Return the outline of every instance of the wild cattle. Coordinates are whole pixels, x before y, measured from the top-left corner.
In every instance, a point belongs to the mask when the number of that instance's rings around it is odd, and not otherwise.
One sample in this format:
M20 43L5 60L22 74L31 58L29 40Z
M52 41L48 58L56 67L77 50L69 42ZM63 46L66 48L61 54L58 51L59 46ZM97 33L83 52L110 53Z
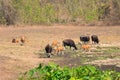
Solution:
M62 55L63 51L64 51L64 47L62 46L57 46L57 49L56 47L55 51L57 54L58 55Z
M22 36L20 40L22 43L25 43L26 41L24 36Z
M92 35L91 37L92 43L98 44L99 42L98 36L96 35Z
M16 39L14 37L12 40L12 43L16 43Z
M13 38L12 41L12 43L19 43L19 39L15 38Z
M56 40L54 40L51 45L54 51L55 49L56 51L56 49L58 46L58 41Z
M50 57L50 55L52 51L52 45L51 47L48 43L45 47L45 52L46 50L47 57Z
M90 45L88 44L84 44L81 46L84 51L89 51L90 47Z
M74 41L71 39L66 39L62 41L64 42L63 43L64 47L69 46L71 47L69 48L73 47L76 51L77 49L77 48Z
M89 42L90 41L90 37L88 36L82 35L84 36L80 36L80 41L84 42L85 43Z
M52 43L53 48L54 47L58 46L59 42L56 40L55 39Z

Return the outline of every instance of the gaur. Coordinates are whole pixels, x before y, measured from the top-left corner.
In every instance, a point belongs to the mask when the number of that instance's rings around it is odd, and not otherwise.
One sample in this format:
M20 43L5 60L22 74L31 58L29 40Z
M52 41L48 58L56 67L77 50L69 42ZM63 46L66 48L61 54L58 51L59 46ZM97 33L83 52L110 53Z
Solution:
M73 47L76 51L77 49L77 48L74 41L71 39L66 39L64 40L63 41L63 45L64 47L69 46L71 47L69 48Z

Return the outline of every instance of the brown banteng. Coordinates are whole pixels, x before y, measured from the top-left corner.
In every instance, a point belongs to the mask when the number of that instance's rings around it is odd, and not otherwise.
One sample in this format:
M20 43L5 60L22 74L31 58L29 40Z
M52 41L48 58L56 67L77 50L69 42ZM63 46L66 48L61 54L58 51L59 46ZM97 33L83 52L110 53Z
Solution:
M89 51L89 50L91 46L88 44L82 44L82 46L81 46L84 51Z
M58 55L62 55L63 51L64 51L64 47L62 46L57 46L57 49L56 47L55 51L57 54Z
M52 43L53 48L54 47L58 46L59 42L56 40L55 39Z
M26 42L25 37L26 36L22 36L20 39L21 42L24 43Z

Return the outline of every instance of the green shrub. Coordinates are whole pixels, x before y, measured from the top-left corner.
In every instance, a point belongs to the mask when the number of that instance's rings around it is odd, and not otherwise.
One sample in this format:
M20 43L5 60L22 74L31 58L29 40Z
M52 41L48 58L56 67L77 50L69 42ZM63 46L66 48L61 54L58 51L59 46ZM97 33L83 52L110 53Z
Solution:
M82 21L86 23L87 22L92 22L101 20L106 22L107 21L112 21L109 23L119 23L120 15L120 0L84 0L48 0L12 0L1 0L0 3L0 21L1 25L3 23L11 24L15 23L32 24L46 24L63 23L81 23ZM8 17L6 16L7 14L8 16ZM4 12L6 13L3 13Z
M10 25L11 24L15 24L16 18L16 11L13 6L12 3L12 1L10 0L1 0L0 3L0 22L1 24L5 24Z
M65 67L61 68L59 65L55 64L51 64L43 66L41 63L39 66L26 72L22 75L23 76L18 79L21 80L119 80L120 78L120 72L112 71L108 70L110 71L106 70L108 71L102 71L93 66L89 65L76 67L71 68Z

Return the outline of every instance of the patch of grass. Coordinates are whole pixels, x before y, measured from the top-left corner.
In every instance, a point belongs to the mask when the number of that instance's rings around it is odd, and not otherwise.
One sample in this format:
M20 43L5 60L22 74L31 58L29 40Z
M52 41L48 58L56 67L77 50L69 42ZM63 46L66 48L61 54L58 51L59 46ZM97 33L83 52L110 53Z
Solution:
M105 53L119 53L120 52L120 48L118 47L103 47L104 50L102 51Z
M60 56L62 59L62 57L65 58L73 58L74 60L73 61L79 60L77 61L80 62L82 64L84 64L86 62L90 62L96 60L101 60L109 58L115 58L119 56L117 56L120 51L120 48L118 47L113 47L115 46L111 47L97 47L94 51L90 52L84 52L80 49L76 51L69 49L69 47L64 51L64 55ZM58 58L58 56L54 56L54 54L52 58ZM45 52L44 54L40 54L43 56L45 56ZM41 53L40 51L39 53Z

